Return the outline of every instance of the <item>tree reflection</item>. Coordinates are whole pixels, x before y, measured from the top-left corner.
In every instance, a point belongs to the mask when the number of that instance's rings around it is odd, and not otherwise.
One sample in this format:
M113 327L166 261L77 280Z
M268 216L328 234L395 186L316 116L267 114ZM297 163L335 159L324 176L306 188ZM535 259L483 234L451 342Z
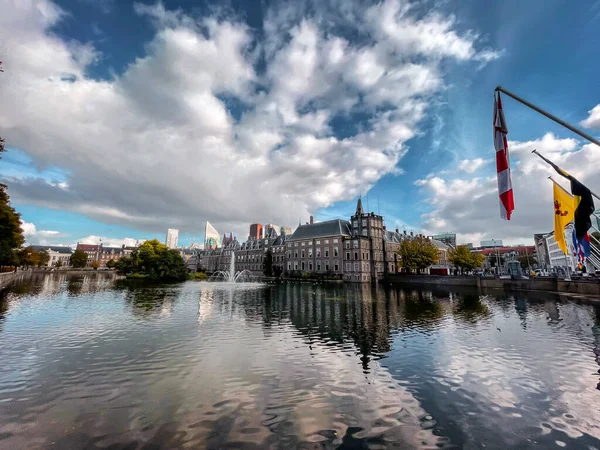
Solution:
M169 315L172 310L175 296L170 293L170 288L156 285L142 286L131 285L125 292L125 300L130 305L132 313L137 316L145 318L152 318L161 315Z
M481 298L478 293L466 293L462 295L455 295L456 302L452 310L455 317L460 319L467 323L473 324L491 315L487 305L481 301Z

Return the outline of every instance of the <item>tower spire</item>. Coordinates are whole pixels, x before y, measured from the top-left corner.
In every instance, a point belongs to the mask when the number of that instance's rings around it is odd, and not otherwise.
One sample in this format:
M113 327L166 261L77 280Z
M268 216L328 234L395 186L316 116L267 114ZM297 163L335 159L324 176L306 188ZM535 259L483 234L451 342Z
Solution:
M356 215L360 215L364 214L361 197L360 195L357 202L356 213Z

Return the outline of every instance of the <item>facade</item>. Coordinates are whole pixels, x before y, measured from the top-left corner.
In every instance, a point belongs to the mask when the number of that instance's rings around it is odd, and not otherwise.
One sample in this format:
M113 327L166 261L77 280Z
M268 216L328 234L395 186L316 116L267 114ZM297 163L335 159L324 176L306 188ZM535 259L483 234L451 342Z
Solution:
M312 217L309 222L299 226L290 236L285 226L278 228L272 224L265 225L262 239L252 237L242 244L232 236L223 235L223 244L216 248L206 248L196 251L196 268L209 273L221 270L229 270L231 257L235 257L235 271L246 270L257 276L262 275L265 256L268 251L272 251L274 268L280 269L286 275L310 273L317 275L332 275L349 282L375 282L383 280L388 274L398 272L398 257L396 253L403 240L414 238L413 234L400 233L397 228L394 232L386 229L383 217L372 212L365 213L360 198L357 203L356 211L349 220L338 219L315 223ZM434 241L440 252L440 265L446 265L448 246L439 241Z
M121 257L125 255L125 247L105 247L101 244L98 251L98 257L97 261L98 261L100 267L106 267L107 263L112 260L117 262Z
M60 246L52 246L32 245L31 247L35 250L39 252L43 251L47 252L49 256L49 260L46 267L55 267L59 261L61 266L65 267L70 265L70 259L73 252L70 247Z
M92 261L97 261L98 259L100 249L100 245L92 244L83 244L77 243L76 250L83 251L87 256L87 262L88 266Z
M445 233L432 236L432 239L439 241L451 247L456 247L456 233L452 233L448 232L449 233Z
M172 249L176 249L177 247L179 230L175 229L168 229L166 235L165 244L168 248Z
M249 230L249 239L261 239L263 236L263 226L260 224L251 224Z

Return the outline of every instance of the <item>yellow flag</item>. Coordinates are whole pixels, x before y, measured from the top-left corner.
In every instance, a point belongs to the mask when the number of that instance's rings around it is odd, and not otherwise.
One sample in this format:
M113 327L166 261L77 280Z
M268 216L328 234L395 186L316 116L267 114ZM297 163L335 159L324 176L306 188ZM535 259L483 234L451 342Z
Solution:
M564 253L568 255L568 250L564 235L564 228L574 219L575 203L572 196L558 184L554 181L554 210L555 214L554 229L554 237L559 247Z

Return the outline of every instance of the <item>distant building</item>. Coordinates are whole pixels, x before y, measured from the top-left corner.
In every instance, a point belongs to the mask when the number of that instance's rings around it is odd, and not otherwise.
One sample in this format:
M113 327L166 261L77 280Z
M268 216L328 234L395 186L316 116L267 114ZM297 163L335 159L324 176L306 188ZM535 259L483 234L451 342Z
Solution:
M261 239L263 236L263 226L260 224L254 223L256 224L251 224L249 230L249 239Z
M490 240L484 240L480 242L481 249L482 248L491 248L502 247L504 242L500 239L492 239Z
M105 247L101 244L98 253L98 258L97 260L101 267L105 267L108 262L112 260L117 261L123 256L125 256L125 246L117 247Z
M538 234L534 234L535 258L537 262L537 266L542 269L546 269L550 266L550 262L548 252L547 241L546 237L548 233L540 233Z
M474 247L473 243L468 243L464 244L466 247L472 250Z
M456 247L456 233L452 233L448 232L449 233L445 233L432 236L432 239L439 241L451 247Z
M280 229L280 234L285 234L286 236L290 236L292 235L292 231L291 227L287 226L282 226Z
M39 252L44 251L48 253L49 257L47 267L55 267L60 260L62 266L70 266L70 259L73 252L70 247L62 246L52 246L32 245L31 247L35 250Z
M178 238L179 231L176 229L168 229L167 232L165 242L166 246L171 249L175 249L177 248Z
M264 237L271 236L276 236L280 234L280 227L274 224L270 223L265 225L264 224L263 235Z
M207 221L205 224L205 234L204 249L217 248L221 246L220 236L217 230Z
M96 244L83 244L77 243L76 251L83 251L87 256L87 262L88 266L91 262L98 260L99 253L101 246Z

